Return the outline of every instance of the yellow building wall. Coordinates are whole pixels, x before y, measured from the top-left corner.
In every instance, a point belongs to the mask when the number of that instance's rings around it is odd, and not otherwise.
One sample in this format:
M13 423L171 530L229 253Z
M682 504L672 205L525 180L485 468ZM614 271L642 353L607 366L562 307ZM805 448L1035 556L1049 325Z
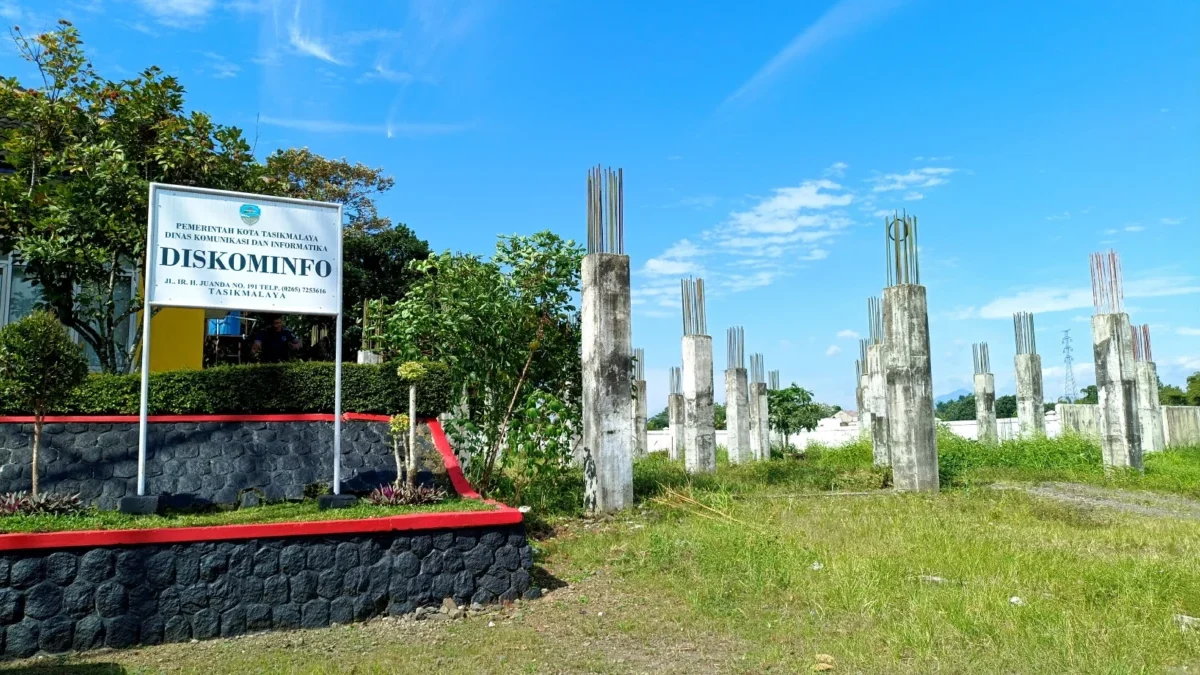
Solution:
M178 308L163 308L151 318L150 372L174 370L201 369L203 365L203 354L205 323L205 313L203 309Z

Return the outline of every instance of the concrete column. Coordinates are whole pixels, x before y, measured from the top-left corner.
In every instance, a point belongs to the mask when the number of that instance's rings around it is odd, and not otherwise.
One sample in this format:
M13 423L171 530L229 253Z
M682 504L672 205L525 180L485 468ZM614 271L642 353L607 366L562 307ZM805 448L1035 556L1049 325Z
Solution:
M1136 376L1138 407L1138 417L1142 439L1143 454L1161 451L1165 446L1165 436L1162 411L1160 402L1156 364L1152 361L1137 361L1136 366Z
M735 464L753 460L750 437L750 411L747 370L743 368L730 368L725 371L726 401L727 448L730 462Z
M713 399L713 380L712 339L709 335L693 334L682 337L683 364L682 369L683 391L685 411L684 438L684 451L685 467L688 473L712 472L716 469Z
M1017 411L1021 437L1046 436L1042 371L1040 354L1017 354L1015 358Z
M1127 313L1093 315L1092 322L1094 360L1099 402L1099 423L1104 467L1124 467L1142 470L1142 440L1137 416L1139 408L1136 381L1136 367L1132 352L1130 322Z
M865 370L865 363L862 363L863 369L859 377L859 381L856 391L856 399L858 415L859 436L870 439L871 430L873 426L874 414L870 404L871 402L867 400L866 394L869 376Z
M758 384L748 384L748 405L749 453L752 459L760 461L763 457L763 437L760 431L761 421L759 412L760 408L760 399L757 393Z
M976 404L977 438L979 442L987 444L998 444L998 437L995 407L995 394L994 375L990 373L976 373L974 377L974 392Z
M870 431L873 448L873 462L875 466L889 466L891 462L888 435L887 398L886 377L884 365L884 356L885 350L883 344L874 344L867 347L867 366L865 372L867 376L867 387L864 396L866 403L872 414Z
M755 403L757 421L756 430L758 438L758 454L756 458L760 460L770 460L771 454L769 416L768 385L764 383L756 383L751 386L751 396Z
M883 289L884 342L887 346L884 355L889 443L895 488L901 491L939 491L938 461L931 370L926 289L917 284L902 284Z
M685 407L683 394L670 394L668 398L668 411L670 442L669 459L676 461L682 458L684 445L684 427Z
M633 454L635 458L645 457L648 453L648 447L647 424L648 420L647 413L648 408L646 382L642 380L635 380L633 384L635 397L634 406L634 420L633 433L634 445Z
M632 455L634 413L630 374L632 370L630 279L630 260L628 256L608 253L592 253L585 256L582 265L582 395L583 435L581 451L585 480L585 509L589 512L612 512L631 506L633 502Z

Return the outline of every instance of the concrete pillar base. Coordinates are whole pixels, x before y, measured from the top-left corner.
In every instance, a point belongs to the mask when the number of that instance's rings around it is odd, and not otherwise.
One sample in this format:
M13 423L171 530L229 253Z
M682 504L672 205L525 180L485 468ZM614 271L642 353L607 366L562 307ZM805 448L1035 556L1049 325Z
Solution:
M682 394L670 394L668 398L668 410L670 445L669 450L669 458L674 461L682 459L684 444L684 421L685 413L684 398Z
M716 467L713 390L712 337L705 335L688 335L683 337L683 353L682 380L685 409L684 442L685 467L688 473L706 473L715 471Z
M1136 366L1133 358L1129 317L1126 313L1093 315L1092 322L1094 361L1099 403L1099 422L1103 461L1106 468L1113 467L1142 470L1142 442L1137 413L1139 407L1136 380Z
M995 394L994 375L990 373L976 373L974 377L974 390L976 405L977 439L980 443L993 444L998 444L998 434L995 407Z
M1021 437L1028 438L1045 436L1046 432L1041 357L1037 354L1017 354L1015 358L1017 412Z
M726 398L726 410L727 446L729 461L734 464L747 462L753 460L750 438L750 414L747 370L743 368L734 368L725 370Z
M938 459L932 385L926 291L922 285L903 284L883 289L883 311L884 329L887 415L889 426L889 445L895 488L901 491L939 491Z

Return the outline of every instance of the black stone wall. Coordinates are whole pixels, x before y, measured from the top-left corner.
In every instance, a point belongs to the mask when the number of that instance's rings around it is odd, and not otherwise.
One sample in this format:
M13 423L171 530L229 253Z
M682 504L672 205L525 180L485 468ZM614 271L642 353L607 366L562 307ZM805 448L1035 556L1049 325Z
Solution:
M321 537L272 538L242 541L33 551L0 555L0 620L3 656L18 657L104 647L116 648L228 636L257 631L320 627L363 620L383 614L404 615L419 606L439 605L448 596L461 604L531 597L532 552L521 525L505 527Z
M168 422L148 425L147 493L169 495L168 505L181 507L210 503L234 503L242 489L259 488L268 500L301 499L305 485L318 482L328 484L332 479L332 422ZM103 509L113 509L121 496L136 494L138 427L136 423L47 423L40 453L40 490L55 493L78 493L83 501ZM397 479L390 435L386 423L354 421L343 423L343 491L365 491ZM32 424L0 424L0 492L29 490ZM428 438L421 438L422 457L437 456Z

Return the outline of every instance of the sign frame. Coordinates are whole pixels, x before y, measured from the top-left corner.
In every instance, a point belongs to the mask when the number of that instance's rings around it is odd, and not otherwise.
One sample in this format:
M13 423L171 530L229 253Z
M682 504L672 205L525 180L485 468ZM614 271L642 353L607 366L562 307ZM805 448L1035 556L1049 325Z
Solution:
M312 315L335 316L334 448L332 492L340 495L341 479L341 440L342 418L341 401L343 330L343 241L344 237L343 206L337 203L265 195L225 190L151 182L149 186L146 257L143 284L142 333L137 495L145 496L148 410L151 332L153 308L171 306L206 309L211 306L200 304L176 305L150 302L151 292L155 285L154 264L156 237L159 230L157 199L160 190L218 197L251 202L301 205L335 210L337 215L336 260L336 314L329 312L304 312ZM218 309L240 309L226 303L210 307Z

